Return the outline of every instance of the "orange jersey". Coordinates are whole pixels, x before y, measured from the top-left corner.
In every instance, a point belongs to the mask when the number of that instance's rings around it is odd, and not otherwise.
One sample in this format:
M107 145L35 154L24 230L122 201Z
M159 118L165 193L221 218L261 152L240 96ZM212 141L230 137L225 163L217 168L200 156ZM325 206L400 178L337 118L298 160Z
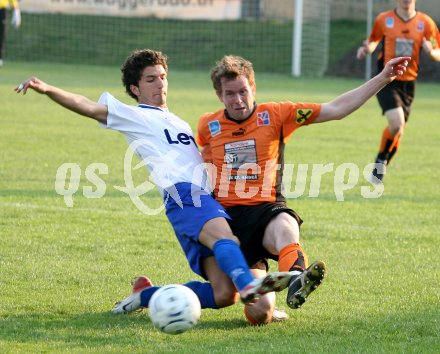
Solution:
M313 123L320 113L321 109L321 104L284 102L278 103L271 102L257 105L252 115L244 121L239 122L226 117L224 110L205 114L200 118L198 126L197 142L203 149L204 161L213 164L208 166L212 180L214 194L216 198L223 206L228 207L235 205L254 205L266 202L285 200L281 193L281 188L284 159L284 146L294 131L301 126Z
M439 48L440 38L439 31L434 21L427 15L418 11L414 17L407 21L403 20L397 13L395 9L379 14L376 19L371 33L369 37L369 42L382 42L383 46L380 53L378 59L383 64L395 57L404 56L409 56L412 58L404 75L396 79L402 81L408 81L415 80L418 74L420 55L422 48L424 38L431 41L434 49Z

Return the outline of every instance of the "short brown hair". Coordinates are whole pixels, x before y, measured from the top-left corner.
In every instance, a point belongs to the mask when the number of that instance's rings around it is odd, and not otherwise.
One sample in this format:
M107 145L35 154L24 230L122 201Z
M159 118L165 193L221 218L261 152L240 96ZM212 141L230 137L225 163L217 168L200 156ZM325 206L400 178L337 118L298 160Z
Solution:
M135 51L127 58L121 67L123 85L125 86L126 93L136 100L138 99L136 95L133 94L130 88L131 84L132 85L138 86L143 70L148 66L162 65L167 73L168 69L167 60L167 56L161 52L148 49L144 49Z
M216 62L215 66L211 72L211 79L214 88L217 92L221 92L222 87L221 84L221 79L224 78L228 80L233 80L240 76L243 76L247 78L251 86L255 86L255 75L252 63L249 61L239 56L229 55L223 57L220 61Z

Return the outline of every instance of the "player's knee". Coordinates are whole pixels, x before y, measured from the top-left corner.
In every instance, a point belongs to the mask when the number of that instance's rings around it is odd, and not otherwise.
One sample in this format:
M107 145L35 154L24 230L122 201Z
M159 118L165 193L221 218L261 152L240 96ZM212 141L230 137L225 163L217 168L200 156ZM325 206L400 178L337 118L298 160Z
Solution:
M239 295L235 289L222 289L220 290L215 292L215 299L216 305L220 308L221 308L233 305L238 302L239 296Z
M298 221L293 217L289 214L285 213L281 213L272 219L266 228L264 235L263 242L263 246L270 252L274 254L278 254L281 249L290 244L300 242L300 234Z
M390 125L389 128L390 133L394 136L398 134L403 134L404 126L404 124L400 122L396 122L396 123Z
M228 239L234 241L238 245L240 245L240 241L232 232L228 224L216 224L212 222L208 221L204 226L199 236L199 242L211 249L216 242L223 239Z
M399 107L400 108L393 109L386 112L386 114L388 121L388 130L390 131L391 135L395 136L397 134L402 133L405 125L405 121L403 109Z

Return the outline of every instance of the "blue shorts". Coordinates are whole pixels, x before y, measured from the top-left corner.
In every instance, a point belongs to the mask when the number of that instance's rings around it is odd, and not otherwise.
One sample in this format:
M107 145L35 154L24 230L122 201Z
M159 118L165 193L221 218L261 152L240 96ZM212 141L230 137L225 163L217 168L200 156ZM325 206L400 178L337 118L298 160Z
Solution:
M200 187L190 183L178 183L165 191L164 196L166 214L173 228L179 242L185 254L191 269L197 274L206 279L207 279L202 267L202 259L213 255L213 251L199 242L199 235L205 223L214 218L221 217L230 219L225 210L211 195Z

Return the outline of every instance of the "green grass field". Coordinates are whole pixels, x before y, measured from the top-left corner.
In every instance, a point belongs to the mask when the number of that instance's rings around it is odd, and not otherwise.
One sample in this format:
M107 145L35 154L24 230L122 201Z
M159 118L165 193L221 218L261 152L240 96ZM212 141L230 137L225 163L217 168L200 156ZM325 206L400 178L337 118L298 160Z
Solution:
M114 317L110 312L114 302L128 295L131 277L146 273L156 284L179 283L194 279L164 214L146 216L140 213L128 196L113 187L124 185L123 159L127 146L121 135L99 128L98 124L67 111L32 91L23 97L12 92L15 85L33 74L51 83L95 99L106 89L128 104L132 101L123 91L118 68L9 63L0 73L0 353L167 353L440 353L440 273L438 269L440 193L438 186L440 161L439 138L440 85L420 83L401 149L390 167L382 198L366 199L361 196L361 186L370 186L362 176L356 186L346 193L344 202L335 201L333 173L323 175L319 196L310 198L310 173L304 195L288 202L304 219L302 243L311 260L322 258L328 265L329 273L323 284L300 310L289 310L284 302L285 292L278 296L278 305L289 312L288 322L253 328L245 322L241 303L222 310L203 310L199 324L189 332L176 336L162 334L153 328L146 312ZM384 124L376 99L372 100L346 120L308 127L296 132L286 148L286 163L307 165L354 163L361 169L374 159ZM258 75L257 99L325 102L360 84L360 80L320 79L294 79L282 76ZM210 86L208 73L172 72L169 77L169 107L195 127L199 114L221 107ZM55 192L55 174L62 163L77 163L82 171L78 191L73 197L73 208L67 207L62 196ZM108 174L101 176L107 187L103 198L93 199L83 196L83 187L95 187L85 176L85 170L92 162L108 165ZM157 194L150 194L144 203L161 204ZM271 262L271 270L276 270L276 264Z

